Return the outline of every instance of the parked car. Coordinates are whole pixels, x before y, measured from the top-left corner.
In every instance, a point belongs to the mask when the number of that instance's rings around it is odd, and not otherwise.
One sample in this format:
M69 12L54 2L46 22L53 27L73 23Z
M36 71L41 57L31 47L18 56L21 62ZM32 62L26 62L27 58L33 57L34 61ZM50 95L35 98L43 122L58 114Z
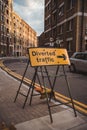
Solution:
M87 52L78 52L74 53L71 57L70 60L71 65L69 67L70 71L73 72L79 71L83 72L87 72Z

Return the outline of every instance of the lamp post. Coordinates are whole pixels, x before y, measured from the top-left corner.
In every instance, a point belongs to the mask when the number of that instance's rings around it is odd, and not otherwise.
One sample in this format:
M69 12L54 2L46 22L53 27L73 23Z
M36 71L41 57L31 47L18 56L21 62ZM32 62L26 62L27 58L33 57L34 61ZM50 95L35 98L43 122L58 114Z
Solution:
M81 11L82 11L81 24L81 31L80 44L80 51L82 51L83 38L83 35L84 31L83 33L84 25L84 0L82 0L82 7Z
M49 41L50 39L50 47L53 47L54 45L53 40L54 42L54 38L52 37L50 37Z
M59 38L56 38L56 47L60 48L60 42Z

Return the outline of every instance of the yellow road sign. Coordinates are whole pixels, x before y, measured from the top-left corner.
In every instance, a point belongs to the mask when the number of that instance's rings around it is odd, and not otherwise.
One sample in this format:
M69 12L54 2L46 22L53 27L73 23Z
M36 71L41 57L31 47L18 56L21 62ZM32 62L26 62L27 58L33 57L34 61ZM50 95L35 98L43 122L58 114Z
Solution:
M28 52L29 50L29 57L31 65L32 66L40 66L55 65L70 65L69 56L68 58L67 50L65 49L51 48L29 48Z

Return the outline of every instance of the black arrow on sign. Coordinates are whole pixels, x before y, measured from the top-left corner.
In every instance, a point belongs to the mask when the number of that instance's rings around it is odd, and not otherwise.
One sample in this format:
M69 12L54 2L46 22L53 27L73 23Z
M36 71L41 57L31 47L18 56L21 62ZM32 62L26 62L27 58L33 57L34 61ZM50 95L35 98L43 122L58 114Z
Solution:
M57 56L57 58L63 58L63 60L66 60L68 58L64 55L66 54L62 54L62 55Z

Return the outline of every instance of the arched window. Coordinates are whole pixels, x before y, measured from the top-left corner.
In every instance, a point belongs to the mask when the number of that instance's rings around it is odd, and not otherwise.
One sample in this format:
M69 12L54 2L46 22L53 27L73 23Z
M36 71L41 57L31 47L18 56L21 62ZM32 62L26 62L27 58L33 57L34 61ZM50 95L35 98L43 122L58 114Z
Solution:
M87 42L85 45L85 50L87 50Z

